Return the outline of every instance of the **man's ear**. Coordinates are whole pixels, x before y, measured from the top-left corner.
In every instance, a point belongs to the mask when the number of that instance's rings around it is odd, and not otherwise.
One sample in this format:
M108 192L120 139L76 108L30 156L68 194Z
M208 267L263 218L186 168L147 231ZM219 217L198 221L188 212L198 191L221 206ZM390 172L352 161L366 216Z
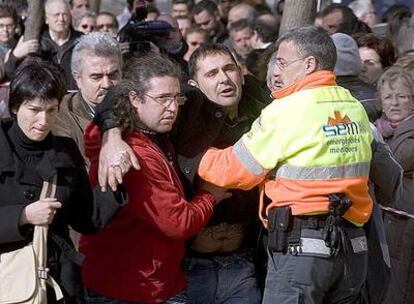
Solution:
M221 19L220 13L217 11L215 13L215 19L218 21L222 20Z
M132 105L136 108L138 107L141 101L141 100L135 91L130 91L128 94L129 99Z
M78 87L79 88L81 89L82 85L81 84L81 78L80 73L76 72L73 72L72 75L74 79L75 80Z
M318 63L315 57L311 56L310 56L306 59L305 63L306 75L308 75L316 71L317 71L318 65Z
M188 82L189 85L194 87L199 88L199 87L198 83L194 80L193 79L189 79Z

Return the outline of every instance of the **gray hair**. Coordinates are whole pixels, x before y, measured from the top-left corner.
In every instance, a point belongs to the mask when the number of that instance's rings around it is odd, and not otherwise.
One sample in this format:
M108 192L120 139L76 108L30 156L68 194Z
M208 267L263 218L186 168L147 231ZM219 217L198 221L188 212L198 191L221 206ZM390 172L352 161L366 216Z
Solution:
M62 3L66 5L68 13L69 11L70 13L70 7L67 1L63 0L46 0L44 5L45 13L47 14L48 11L51 4L56 3Z
M317 70L326 70L333 71L335 66L337 57L336 52L336 48L333 41L329 35L324 29L314 26L306 26L298 28L286 32L276 41L276 48L278 48L282 42L293 42L300 57L314 56L317 62Z
M73 18L73 26L75 29L78 28L79 24L80 24L83 18L95 18L95 20L97 16L95 12L88 10L82 12L78 14L76 14Z
M72 73L80 73L82 66L82 58L86 55L108 58L116 58L119 63L121 69L122 65L122 56L120 48L118 42L107 33L97 32L93 32L88 34L87 34L80 37L73 51L71 61L71 65Z
M273 71L275 67L277 58L277 52L275 51L270 58L268 63L267 65L266 84L270 91L272 91L274 90L272 82L272 77Z

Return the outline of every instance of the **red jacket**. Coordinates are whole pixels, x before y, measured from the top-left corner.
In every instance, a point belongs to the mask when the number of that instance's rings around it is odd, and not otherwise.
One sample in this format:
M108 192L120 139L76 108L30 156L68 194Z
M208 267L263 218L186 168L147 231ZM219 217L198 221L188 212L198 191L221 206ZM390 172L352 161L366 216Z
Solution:
M186 287L185 276L181 266L185 248L185 240L198 233L208 221L212 213L215 202L214 196L207 192L201 192L189 202L185 200L182 186L178 176L164 155L155 143L142 133L135 132L125 139L138 156L141 170L131 170L124 176L124 182L128 195L128 203L103 230L92 236L82 236L80 243L80 251L86 255L82 270L85 287L99 294L127 301L137 301L153 303L163 302ZM85 132L86 155L91 159L90 175L92 184L96 184L99 151L101 138L97 126L89 125Z

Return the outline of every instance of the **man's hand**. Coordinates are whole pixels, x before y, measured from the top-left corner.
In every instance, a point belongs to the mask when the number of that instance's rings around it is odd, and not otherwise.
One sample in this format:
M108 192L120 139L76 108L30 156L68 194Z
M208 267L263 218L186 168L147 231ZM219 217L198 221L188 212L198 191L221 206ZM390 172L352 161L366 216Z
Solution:
M129 146L129 145L122 140L121 131L117 128L113 128L104 133L103 138L102 146L99 157L99 166L98 173L99 185L104 193L109 185L113 191L116 191L117 186L122 183L123 176L129 171L131 167L132 167L139 171L140 166L137 158L133 150Z
M230 198L232 195L232 193L228 191L228 189L220 187L205 181L200 181L199 186L199 190L204 190L209 192L215 197L216 201L216 203L218 203L225 199Z
M21 37L18 42L12 53L16 58L20 59L25 57L30 54L35 53L37 53L39 48L39 41L36 39L32 39L27 41L23 41L23 37Z
M123 55L129 53L130 51L130 43L128 42L122 42L124 43L119 43L119 44L121 51L121 52Z

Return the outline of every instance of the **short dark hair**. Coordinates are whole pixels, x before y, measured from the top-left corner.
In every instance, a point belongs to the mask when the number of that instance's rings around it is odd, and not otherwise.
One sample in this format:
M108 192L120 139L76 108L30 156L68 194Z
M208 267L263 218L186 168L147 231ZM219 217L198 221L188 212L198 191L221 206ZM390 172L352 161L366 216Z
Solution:
M8 18L8 17L12 18L16 26L17 26L19 19L16 10L13 6L9 5L0 5L0 18Z
M383 13L382 18L382 22L390 22L394 15L399 14L407 14L407 15L412 13L410 8L407 6L403 4L396 4L392 5Z
M314 56L317 62L319 70L326 70L333 71L335 66L337 57L336 53L336 49L333 41L329 35L324 29L314 26L305 26L299 28L293 29L284 33L276 42L276 48L278 48L282 42L287 41L287 42L292 41L294 44L299 55L304 57L309 56Z
M197 15L201 13L202 11L206 11L212 16L218 12L218 7L216 3L210 0L203 0L201 1L195 5L192 11L192 15Z
M220 54L228 55L237 65L237 61L231 51L225 46L221 44L217 43L209 43L211 44L206 44L202 46L201 46L194 51L189 60L188 65L189 77L193 79L194 79L195 75L197 71L197 65L200 60L204 59L208 56Z
M364 22L358 19L353 19L348 21L344 21L339 27L337 31L339 33L343 33L348 35L351 36L357 33L372 33L372 29Z
M205 36L208 42L209 38L210 40L209 33L207 31L198 26L192 26L187 30L186 35L187 37L190 34L195 33L199 33L205 35Z
M125 64L124 79L107 93L108 98L115 100L113 111L113 118L117 125L127 132L131 132L139 126L139 120L137 115L130 115L137 112L129 100L129 93L133 91L142 98L149 89L149 80L155 77L163 77L167 76L179 79L181 78L181 71L179 66L163 55L149 55L136 58L138 57L133 57Z
M147 7L147 12L150 13L157 13L158 17L160 14L160 12L157 7L153 4L149 4L145 7Z
M179 4L184 4L188 6L189 8L189 5L188 0L172 0L172 5Z
M16 71L15 75L10 84L9 103L10 114L16 112L23 103L39 97L42 101L46 101L56 99L60 102L63 97L66 93L66 80L62 68L55 64L36 57L27 57L21 64Z
M354 17L356 18L355 14L354 13L351 8L347 7L346 5L335 3L329 5L324 9L322 10L320 15L321 15L322 18L334 12L338 11L342 12L343 18L344 21L348 20Z
M246 19L241 19L237 21L230 24L229 29L228 28L229 33L234 32L232 31L238 32L243 30L247 28L248 28L253 31L253 29L251 23Z
M391 66L395 60L394 49L391 42L388 38L383 38L381 39L371 33L363 34L365 33L358 33L353 36L359 47L366 47L375 50L379 56L383 67L384 68Z
M104 16L108 16L112 18L114 22L114 28L117 28L118 30L119 25L118 21L116 17L112 12L106 11L102 11L96 16L98 17L104 15Z
M253 25L253 30L257 32L257 35L261 38L264 43L273 42L277 39L279 30L279 25L278 23L276 27L274 26L269 26L269 23L265 21L258 19L257 18Z

